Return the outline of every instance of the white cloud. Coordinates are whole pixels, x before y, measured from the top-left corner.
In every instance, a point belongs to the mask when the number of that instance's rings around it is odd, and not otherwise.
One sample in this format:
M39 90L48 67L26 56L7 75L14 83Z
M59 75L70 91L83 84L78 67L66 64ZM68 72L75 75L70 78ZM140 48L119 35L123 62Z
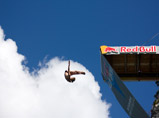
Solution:
M36 75L30 74L26 66L21 64L23 63L25 57L17 52L17 47L15 42L10 39L4 40L4 35L3 31L0 26L0 118L109 118L109 109L110 105L105 102L101 100L100 88L98 84L95 80L93 75L82 65L76 62L71 61L71 70L81 70L86 72L86 75L77 75L75 83L68 83L64 78L64 71L67 67L68 62L60 59L56 57L52 59L43 66L41 68Z

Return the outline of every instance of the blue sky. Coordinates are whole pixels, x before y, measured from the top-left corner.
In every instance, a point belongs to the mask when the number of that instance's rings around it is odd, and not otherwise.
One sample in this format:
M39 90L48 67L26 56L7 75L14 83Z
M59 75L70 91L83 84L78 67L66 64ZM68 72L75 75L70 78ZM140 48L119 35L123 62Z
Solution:
M38 0L26 0L28 1L20 0L16 0L12 1L6 0L4 1L0 1L0 24L4 30L6 38L10 38L14 40L17 44L18 48L18 52L26 56L28 62L27 66L32 70L33 68L37 68L38 63L43 60L47 56L48 60L49 59L56 57L64 58L66 60L70 59L78 62L84 65L87 69L93 73L101 88L103 99L112 104L112 106L110 109L110 113L112 118L125 118L128 116L118 103L115 98L108 85L103 82L101 74L100 65L100 54L99 49L101 45L112 45L110 46L118 45L116 46L125 45L141 45L143 44L157 33L159 32L159 0L129 1L125 0L121 1L105 0L44 0L46 1ZM153 96L158 88L156 86L153 82L126 82L126 84L129 89L146 111L150 114L151 105L154 99ZM146 45L158 45L159 38L157 37L150 42Z

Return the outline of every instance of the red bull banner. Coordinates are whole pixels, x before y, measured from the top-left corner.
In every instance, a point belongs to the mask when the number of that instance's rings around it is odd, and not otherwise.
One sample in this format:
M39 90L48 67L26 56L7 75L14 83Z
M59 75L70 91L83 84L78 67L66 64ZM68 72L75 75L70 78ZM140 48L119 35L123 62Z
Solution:
M100 49L101 49L101 53L104 54L117 54L128 53L132 54L131 53L133 54L134 53L138 54L143 53L143 54L146 53L144 54L150 53L159 54L159 46L119 46L121 47L113 46L101 46Z

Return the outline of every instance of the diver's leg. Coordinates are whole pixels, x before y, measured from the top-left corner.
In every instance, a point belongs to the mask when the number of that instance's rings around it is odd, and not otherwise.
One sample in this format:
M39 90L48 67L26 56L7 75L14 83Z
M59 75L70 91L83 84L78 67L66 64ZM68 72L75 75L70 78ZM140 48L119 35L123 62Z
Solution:
M80 74L84 74L85 76L85 72L80 72Z
M70 71L71 76L72 75L79 74L85 74L85 72L79 71Z

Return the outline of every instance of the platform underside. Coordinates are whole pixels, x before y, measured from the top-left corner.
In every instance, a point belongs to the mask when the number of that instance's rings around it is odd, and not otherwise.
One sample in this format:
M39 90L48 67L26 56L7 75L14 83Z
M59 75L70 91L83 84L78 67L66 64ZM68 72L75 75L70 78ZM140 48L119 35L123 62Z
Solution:
M159 80L159 54L121 54L117 55L104 55L106 59L107 59L109 63L116 72L121 78L122 80L127 81L154 81Z

